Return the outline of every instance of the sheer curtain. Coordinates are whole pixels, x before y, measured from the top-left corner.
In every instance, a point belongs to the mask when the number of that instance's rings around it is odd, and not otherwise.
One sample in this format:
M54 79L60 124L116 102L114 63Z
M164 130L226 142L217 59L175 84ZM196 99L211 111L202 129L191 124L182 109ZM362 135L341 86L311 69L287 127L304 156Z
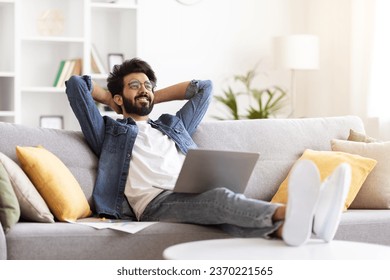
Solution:
M368 97L367 112L369 117L376 117L379 119L380 133L380 138L383 140L390 140L390 15L390 0L376 0L375 12L374 35L374 39L372 49L372 59L369 79L370 81Z

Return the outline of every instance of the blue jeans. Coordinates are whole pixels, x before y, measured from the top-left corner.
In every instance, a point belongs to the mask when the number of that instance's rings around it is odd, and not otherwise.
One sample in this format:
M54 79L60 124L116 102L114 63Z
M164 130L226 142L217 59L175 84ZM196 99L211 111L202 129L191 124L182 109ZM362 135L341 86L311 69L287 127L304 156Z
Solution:
M188 223L203 225L216 225L220 227L225 231L233 236L248 237L267 237L274 232L280 227L281 222L273 222L272 217L278 205L263 201L246 198L244 195L235 193L225 188L218 188L199 194L194 194L176 193L169 191L164 191L151 202L146 208L141 217L140 221L158 221Z

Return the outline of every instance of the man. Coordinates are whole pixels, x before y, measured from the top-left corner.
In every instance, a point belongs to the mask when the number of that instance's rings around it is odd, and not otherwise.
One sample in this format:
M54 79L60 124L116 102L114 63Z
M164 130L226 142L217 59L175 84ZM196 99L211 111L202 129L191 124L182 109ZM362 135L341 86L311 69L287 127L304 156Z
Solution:
M66 84L69 102L80 124L83 133L90 147L99 158L99 165L93 195L96 212L100 217L132 219L142 221L164 221L193 223L205 225L220 225L225 231L237 236L278 237L284 239L287 244L297 246L306 243L314 227L319 237L329 242L333 237L338 225L343 204L349 184L350 174L349 165L340 165L325 184L321 184L317 168L311 161L301 161L294 167L290 177L289 192L289 202L287 206L251 199L223 188L219 188L200 194L175 193L171 191L177 178L186 153L197 146L191 137L205 114L212 97L212 81L194 80L180 83L160 90L154 90L157 80L154 72L147 62L135 58L115 67L107 80L108 91L104 90L91 80L89 76L72 76ZM156 120L149 119L149 115L156 103L187 99L185 104L175 115L163 114ZM117 120L101 116L95 105L95 101L108 105L125 118ZM317 202L323 206L316 210Z

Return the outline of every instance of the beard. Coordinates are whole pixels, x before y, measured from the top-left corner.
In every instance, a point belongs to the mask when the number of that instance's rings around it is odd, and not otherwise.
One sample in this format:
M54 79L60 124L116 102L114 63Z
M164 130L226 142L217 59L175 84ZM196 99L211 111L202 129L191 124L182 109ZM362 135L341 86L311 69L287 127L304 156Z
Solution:
M137 101L132 102L129 100L125 98L123 98L123 103L126 113L131 114L135 114L141 116L146 116L150 114L154 106L154 102L145 103L137 104Z

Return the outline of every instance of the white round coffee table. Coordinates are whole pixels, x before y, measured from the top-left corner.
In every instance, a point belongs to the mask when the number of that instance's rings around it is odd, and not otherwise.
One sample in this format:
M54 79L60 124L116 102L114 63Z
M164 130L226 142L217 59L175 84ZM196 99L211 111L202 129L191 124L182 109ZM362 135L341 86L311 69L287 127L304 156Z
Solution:
M234 238L230 239L221 239L198 241L179 244L170 247L164 250L163 255L163 259L174 260L199 260L212 259L217 260L242 259L249 260L253 259L266 260L317 260L346 259L350 260L357 259L390 259L390 246L386 246L366 243L333 240L329 244L321 240L311 239L304 246L294 247L288 246L281 240L269 240L261 238Z

